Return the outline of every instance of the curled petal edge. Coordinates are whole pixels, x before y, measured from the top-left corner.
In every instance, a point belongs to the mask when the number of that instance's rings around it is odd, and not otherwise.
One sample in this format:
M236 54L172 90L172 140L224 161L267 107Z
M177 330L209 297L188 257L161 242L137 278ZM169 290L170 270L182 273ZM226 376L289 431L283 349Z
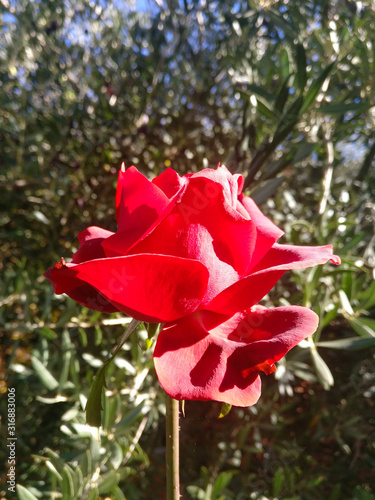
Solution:
M257 402L261 390L260 371L268 374L274 371L274 364L298 343L316 330L318 323L318 316L309 309L296 306L267 309L257 306L246 313L238 313L230 319L211 328L217 321L212 313L205 311L199 311L171 325L165 325L158 338L154 354L155 369L160 383L166 392L175 399L205 400L221 401L236 406L251 406Z

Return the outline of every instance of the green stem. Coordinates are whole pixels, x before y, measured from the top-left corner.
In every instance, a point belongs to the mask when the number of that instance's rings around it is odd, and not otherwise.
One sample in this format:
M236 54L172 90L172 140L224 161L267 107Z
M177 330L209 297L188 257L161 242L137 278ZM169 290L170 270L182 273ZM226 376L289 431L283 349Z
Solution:
M166 394L166 470L167 492L167 500L180 500L179 464L179 402Z

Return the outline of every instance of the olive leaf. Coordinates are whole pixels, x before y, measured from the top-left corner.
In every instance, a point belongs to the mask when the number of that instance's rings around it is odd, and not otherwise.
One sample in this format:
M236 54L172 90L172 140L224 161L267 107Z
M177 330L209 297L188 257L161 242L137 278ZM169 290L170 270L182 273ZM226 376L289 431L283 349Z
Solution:
M106 386L106 372L110 364L118 353L129 336L138 326L141 322L133 319L120 339L113 352L111 358L108 359L99 370L94 380L87 402L85 412L86 410L86 420L88 425L95 427L100 427L102 424L101 410L103 409L102 404L102 398L103 390Z

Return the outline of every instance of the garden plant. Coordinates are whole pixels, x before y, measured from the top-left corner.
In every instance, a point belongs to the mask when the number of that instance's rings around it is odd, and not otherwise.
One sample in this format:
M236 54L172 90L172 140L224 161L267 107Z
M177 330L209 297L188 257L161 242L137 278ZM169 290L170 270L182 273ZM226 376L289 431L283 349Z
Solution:
M315 0L309 1L137 1L1 0L0 5L0 395L0 499L166 499L166 460L172 465L171 427L179 437L180 493L183 499L375 500L375 349L375 145L373 132L375 124L375 8L368 2ZM2 444L14 441L15 466L12 470L13 449ZM176 487L169 472L169 491Z

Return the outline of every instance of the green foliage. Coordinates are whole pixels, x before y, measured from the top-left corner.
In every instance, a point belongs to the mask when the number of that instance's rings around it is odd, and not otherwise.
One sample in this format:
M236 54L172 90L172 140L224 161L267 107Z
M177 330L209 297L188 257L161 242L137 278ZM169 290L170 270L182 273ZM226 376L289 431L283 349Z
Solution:
M219 418L223 418L224 417L229 413L232 407L232 405L225 403L223 403L222 406L220 413Z
M125 342L121 332L130 319L115 314L108 317L81 307L64 297L55 295L41 273L63 255L66 259L78 248L77 233L92 224L114 230L114 188L119 163L134 164L151 177L170 165L182 174L222 162L246 177L246 190L285 232L284 242L308 245L332 243L344 263L286 275L263 301L267 306L302 304L315 310L321 319L317 333L279 362L276 375L264 378L261 402L249 409L221 408L219 404L187 402L181 425L182 478L185 498L222 499L256 498L311 500L318 498L367 500L374 499L375 439L373 414L375 318L374 182L374 139L375 9L369 3L351 2L260 0L206 2L167 0L136 9L133 2L94 2L3 0L0 5L0 242L2 278L0 284L0 394L14 386L17 399L17 494L19 499L86 498L136 499L164 497L164 401L153 370L152 349L157 330L155 324L144 330L141 324ZM100 432L86 424L102 422ZM5 398L0 398L1 414L5 415ZM0 463L5 464L4 450L0 450Z
M114 350L111 357L107 360L99 370L94 379L86 405L86 418L87 424L99 428L102 424L101 412L103 411L102 402L104 388L107 388L106 381L106 373L111 363L120 351L123 345L130 335L136 329L140 322L135 320L132 320Z

